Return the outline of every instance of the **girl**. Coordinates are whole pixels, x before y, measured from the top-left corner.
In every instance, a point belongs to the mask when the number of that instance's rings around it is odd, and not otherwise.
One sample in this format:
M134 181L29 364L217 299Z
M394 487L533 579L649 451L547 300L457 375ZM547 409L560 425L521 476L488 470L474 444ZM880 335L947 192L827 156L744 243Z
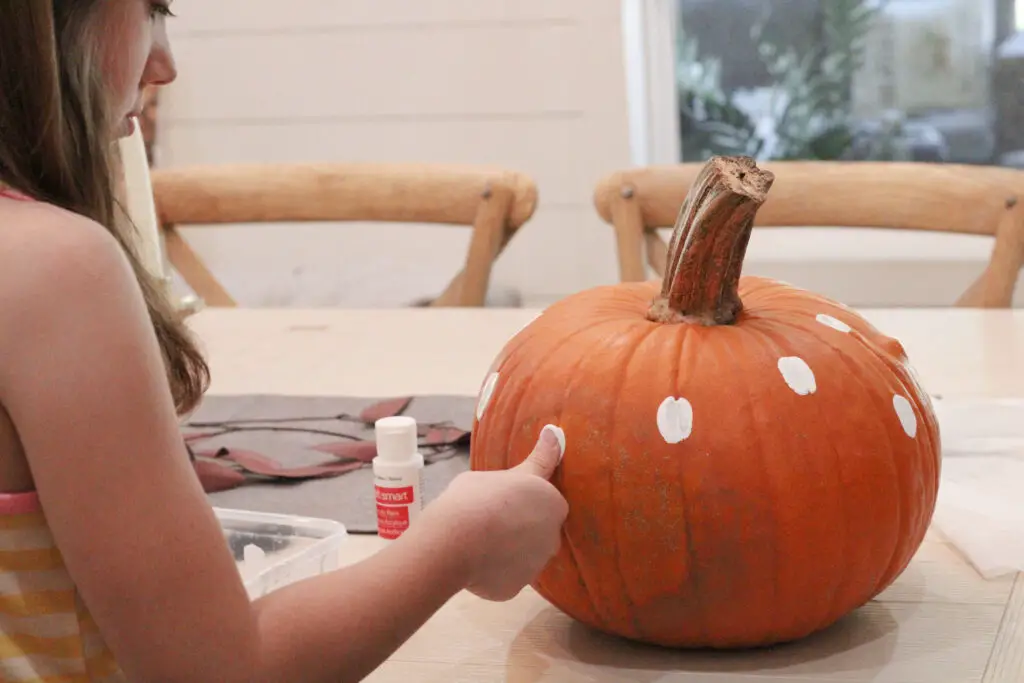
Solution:
M176 72L165 32L171 0L0 0L0 563L0 679L6 681L180 683L288 683L358 681L379 665L455 593L465 588L493 601L511 598L536 575L557 549L567 504L547 480L562 457L555 428L543 430L532 455L514 471L464 474L426 509L417 527L362 563L287 587L250 603L218 523L190 465L178 427L178 418L195 407L208 383L207 367L188 334L139 262L114 199L116 137L131 132L145 86L172 82Z

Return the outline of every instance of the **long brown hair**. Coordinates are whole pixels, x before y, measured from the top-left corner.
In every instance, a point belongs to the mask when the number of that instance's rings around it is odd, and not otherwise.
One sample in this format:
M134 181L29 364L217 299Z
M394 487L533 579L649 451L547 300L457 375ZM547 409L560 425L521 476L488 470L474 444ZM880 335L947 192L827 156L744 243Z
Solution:
M176 310L164 295L160 284L142 265L130 232L133 228L116 196L115 169L120 168L117 147L110 138L110 112L94 49L99 38L93 21L103 0L0 0L0 182L41 201L51 203L95 220L108 229L125 249L140 285L162 350L170 387L179 415L193 410L209 383L209 369Z

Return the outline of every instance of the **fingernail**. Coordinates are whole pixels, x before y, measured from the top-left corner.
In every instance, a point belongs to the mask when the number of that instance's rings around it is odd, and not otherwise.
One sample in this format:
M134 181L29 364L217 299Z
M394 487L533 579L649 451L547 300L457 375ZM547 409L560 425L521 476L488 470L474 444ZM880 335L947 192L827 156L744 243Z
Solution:
M565 447L565 435L563 430L559 427L548 423L541 431L541 438L542 442L550 439L553 437L557 442L559 450L559 462L564 455Z

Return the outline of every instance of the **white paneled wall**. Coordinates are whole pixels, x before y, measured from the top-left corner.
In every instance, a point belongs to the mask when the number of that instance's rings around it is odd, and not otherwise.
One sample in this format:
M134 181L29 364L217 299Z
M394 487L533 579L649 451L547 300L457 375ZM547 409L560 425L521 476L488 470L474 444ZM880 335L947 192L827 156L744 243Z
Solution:
M161 94L158 165L167 166L231 162L320 161L413 161L500 164L532 174L541 189L537 213L503 254L493 276L494 287L519 289L527 304L616 279L614 244L610 230L593 214L592 186L603 173L630 163L619 0L247 0L176 0L171 30L180 79ZM346 224L197 228L185 234L240 301L248 305L400 305L440 290L461 265L469 237L467 229L436 226Z
M181 76L161 97L158 164L181 165L230 162L399 161L499 164L532 174L540 187L538 211L501 257L491 281L499 304L516 300L502 293L517 290L524 305L543 303L585 287L617 280L612 231L597 218L591 205L593 184L605 173L631 164L621 0L176 0L172 34ZM461 265L469 239L468 230L443 226L396 226L353 224L198 228L185 233L233 294L245 305L395 306L439 292ZM774 229L754 231L745 271L781 278L858 305L944 305L953 301L983 269L993 242L982 237L853 230ZM1017 300L1024 302L1024 281Z

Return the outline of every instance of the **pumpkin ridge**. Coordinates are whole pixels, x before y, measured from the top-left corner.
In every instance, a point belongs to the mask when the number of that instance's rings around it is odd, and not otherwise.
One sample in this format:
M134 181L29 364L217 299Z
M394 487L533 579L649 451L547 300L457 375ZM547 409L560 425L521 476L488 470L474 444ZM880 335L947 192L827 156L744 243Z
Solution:
M707 604L699 598L704 592L698 565L693 532L691 523L693 499L686 485L685 470L688 464L681 458L676 458L676 475L680 484L679 488L680 508L682 512L686 554L687 569L686 578L692 585L694 595L698 596L698 619L694 620L700 625L698 631L702 640L710 637L706 627L707 617ZM699 355L699 348L695 350L691 349L697 336L689 329L686 333L679 334L680 338L674 360L675 366L672 383L674 395L683 395L684 391L679 382L683 376L683 358L689 359L684 386L690 381L694 374L693 369L694 362Z
M900 571L897 567L901 562L900 553L904 545L898 540L910 536L913 521L906 513L903 508L903 497L911 487L905 476L896 452L898 450L893 439L892 431L888 427L885 431L889 447L889 455L893 463L899 495L895 497L897 509L897 540L890 552L889 560L874 589L876 594L885 589ZM880 364L887 370L891 371L883 353L873 341L865 336L858 334L857 338ZM875 375L875 379L885 379L884 374L875 371L872 364L867 364L866 372L871 372ZM883 406L879 414L884 414L892 411L888 401L882 401ZM887 386L888 393L893 393Z
M851 530L847 500L841 500L833 512L841 519L844 534L838 541L837 564L841 569L834 574L835 579L832 583L830 600L824 606L824 612L816 621L820 624L832 624L838 617L837 605L847 590L850 582L850 573L842 570L848 566L850 551L846 539ZM764 329L759 330L762 343L771 346L777 355L781 355L782 351L775 337L776 331L771 327L780 326L805 335L814 343L825 342L834 353L841 353L835 344L818 335L817 330L809 325L820 325L815 321L811 322L805 327L802 320L763 319ZM834 469L838 472L836 489L842 490L845 479L844 461L835 445L836 439L828 438ZM836 432L829 423L827 411L822 410L822 401L813 401L819 421L828 427L827 433L831 438ZM758 336L747 326L742 328L756 340Z
M930 398L918 384L911 371L909 357L904 353L903 360L898 359L888 352L872 339L866 338L865 343L887 368L897 376L900 387L911 400L911 404L915 411L915 416L922 425L929 425L934 429L927 429L923 430L929 441L929 445L936 445L932 438L932 430L938 435L938 425L922 409L924 403L931 402ZM936 470L933 477L934 483L938 483L939 472ZM892 340L892 339L876 331L877 336ZM922 432L918 432L919 439Z
M609 410L610 414L604 422L611 425L612 443L621 421L616 419L623 394L621 389L629 374L630 365L638 358L637 351L650 337L662 331L660 325L646 325L639 321L633 325L640 330L640 334L622 354L627 359L622 364L617 378L614 384L615 388L611 393L614 398L610 403ZM641 625L635 611L637 601L635 593L627 579L628 574L623 568L623 557L619 552L614 555L616 572L626 600L629 604L628 612L637 637L643 637L646 631ZM615 480L615 470L609 461L606 465L608 472L608 500L615 504L617 488ZM612 525L615 547L622 547L622 529L618 523ZM618 455L609 453L610 458ZM608 618L604 617L607 624Z
M742 327L744 332L751 334L755 341L759 341L777 357L787 353L800 353L793 347L807 343L813 345L822 343L823 339L815 328L803 325L803 319L767 318L759 318L760 325ZM834 559L839 568L833 575L833 580L828 583L827 590L830 596L820 604L820 610L814 618L806 617L806 622L797 625L804 631L815 631L823 625L833 624L838 618L836 606L849 589L851 572L846 571L851 553L844 536L838 540ZM825 425L828 438L828 449L833 456L834 468L839 473L830 478L837 482L837 489L842 490L847 471L836 445L835 430L830 427L826 412L822 410L822 400L816 395L808 403L817 416L817 423ZM829 512L842 520L842 527L845 532L850 532L849 503L844 497ZM781 334L778 330L779 326L802 335L798 340L791 334ZM829 342L824 343L834 353L838 352L836 345ZM784 631L791 634L797 631L790 623ZM759 327L760 338L754 331L751 327ZM836 535L829 535L827 541L836 540ZM792 348L785 351L782 341ZM823 467L824 472L828 472L828 467ZM829 558L833 558L833 554L829 553ZM821 326L815 321L814 326Z
M529 344L529 338L524 338L513 348L506 347L484 374L476 397L478 402L489 375L495 372L499 375L488 404L488 410L478 417L474 412L473 437L478 441L483 441L491 437L490 430L491 421L484 418L499 411L499 406L508 392L498 392L498 385L502 375L510 375L517 366L517 361L521 362L523 357L521 351ZM512 445L511 425L508 434L500 434L505 450L500 455L490 451L486 452L471 448L470 459L471 468L494 469L492 459L499 458L503 465L503 469L508 467ZM511 343L515 338L506 343Z
M922 427L913 439L919 440L924 436L932 444L929 429L920 409L920 401L912 387L908 387L904 374L909 375L901 363L897 363L889 354L871 339L865 339L865 345L890 374L894 374L900 389L910 400L916 419ZM903 547L899 543L893 552L878 590L884 589L905 569L913 554L901 557L899 552ZM902 493L919 487L926 488L923 482L915 483L915 471L920 469L921 462L920 447L915 445L914 453L916 466L908 471L909 480L901 474L899 481ZM912 517L902 515L900 531L902 536L924 537L927 525ZM930 461L923 463L929 472L935 472L934 479L937 487L938 472ZM935 501L934 496L930 503L930 508L934 509ZM887 431L891 444L893 435ZM928 514L922 512L923 517L927 520ZM899 470L900 462L896 461L895 465ZM925 527L918 532L918 525ZM920 473L916 478L920 480Z
M588 597L589 611L594 621L593 627L608 628L609 622L606 616L602 614L598 606L599 601L594 599L594 593L583 572L579 559L580 555L564 525L559 532L567 550L566 556L570 559L576 575L584 594ZM540 577L535 586L539 593L547 593L542 576ZM580 613L577 618L583 621L589 621Z
M890 557L885 569L881 574L878 582L874 589L876 595L886 588L895 577L899 570L894 568L902 561L900 555L904 545L900 540L911 536L912 521L904 509L903 500L909 486L904 476L895 444L893 440L892 430L886 428L885 432L889 447L889 453L896 475L896 482L898 494L895 498L897 517L897 528L896 541L890 552ZM891 408L887 404L884 409Z
M501 469L506 469L513 465L514 425L521 425L519 419L525 396L535 378L541 376L541 368L558 349L572 341L574 337L592 331L597 325L589 325L583 320L579 320L567 334L559 335L556 343L549 348L544 348L544 357L528 375L521 385L515 386L513 393L496 391L491 400L490 409L487 414L502 414L505 402L512 401L515 407L515 419L499 423L503 426L507 425L510 430L506 433L498 433L498 437L505 447L504 453L500 455ZM525 336L520 344L506 354L503 362L491 370L511 376L519 368L532 338ZM573 547L563 526L561 533L577 571L577 576L594 607L593 613L596 618L604 623L607 619L595 609L602 602L593 598L590 588L581 569ZM495 454L478 450L471 450L471 469L495 469L492 458L499 457ZM489 432L489 426L484 424L484 419L479 419L476 426L478 441L493 438ZM609 318L605 323L614 323L615 319ZM538 345L543 346L543 340L538 340ZM534 588L541 588L540 581ZM473 455L480 456L474 461Z
M604 613L600 606L606 604L600 592L595 592L594 583L586 576L594 569L589 566L584 570L585 563L580 561L583 554L579 553L566 529L567 524L562 527L562 537L567 541L571 556L584 590L589 599L590 610L600 626L606 628L611 622L608 615ZM581 382L586 384L587 380L579 370L586 360L586 356L580 355L573 364L569 366L571 370L566 373L574 379L563 385L558 411L559 418L564 412L570 391ZM628 599L628 589L619 567L618 556L616 556L616 567L620 576L621 586ZM610 500L614 491L613 482L609 481L608 496ZM584 329L590 330L596 326L592 325ZM526 402L521 400L520 406ZM646 330L642 337L646 337Z
M616 443L616 436L620 428L620 421L616 419L623 394L622 388L629 374L631 364L637 360L638 351L649 338L660 331L660 326L652 325L643 332L632 346L625 354L626 360L619 369L619 374L612 392L613 399L610 403L607 424L611 425L611 442ZM623 568L623 558L621 553L615 553L615 564L629 609L628 613L637 637L646 637L646 630L641 624L636 609L637 601L635 592L627 579L628 575ZM617 508L616 468L608 466L608 498ZM615 523L611 525L616 548L622 548L622 531L621 524ZM609 457L613 458L620 455L609 450Z
M558 349L572 341L577 336L593 329L594 325L581 324L566 334L559 336L556 344L549 348L544 349L545 357L541 359L525 381L521 385L516 387L518 391L516 411L510 425L517 425L522 403L521 397L529 388L534 379L541 375L540 371L543 366ZM528 344L528 340L524 340L522 345L513 351L505 355L504 362L491 369L499 374L513 374L519 367L523 360L525 350ZM508 445L502 460L507 468L511 460L512 435L511 431L502 440ZM491 398L491 412L498 412L497 405L508 392L498 393L495 387L495 393ZM482 419L477 423L483 423Z
M669 378L665 391L668 395L685 397L687 393L680 383L684 355L693 363L700 354L689 351L691 343L698 335L694 330L671 330L662 325L651 325L650 334L643 336L629 352L613 391L614 399L610 408L612 419L606 422L613 424L610 442L615 443L622 427L617 426L623 421L614 419L619 413L620 401L627 395L624 386L637 361L651 362L651 352L641 352L641 348L656 333L670 340L662 345L671 350L654 351L657 355L653 362L657 367L665 367L664 377ZM677 593L681 587L692 596L690 606L697 608L687 626L700 630L701 637L707 637L707 611L690 520L693 505L685 484L686 450L668 460L680 486L673 492L683 530L683 543L675 544L682 555L683 572L677 578L677 585L670 594ZM621 552L616 556L618 573L622 576L632 609L619 617L630 620L633 632L627 636L642 643L656 641L658 637L657 621L651 622L651 605L662 599L657 593L657 587L642 585L646 590L636 591L635 572L624 572L622 562L627 558L632 562L642 563L651 559ZM614 525L615 543L621 549L628 549L635 544L634 532L620 515ZM609 468L611 499L616 508L623 508L615 499L615 493L619 488L615 483L614 470ZM671 445L673 449L693 449L680 443ZM667 357L670 363L661 363ZM692 377L693 373L686 373L687 378Z
M537 316L526 326L515 333L506 343L502 350L501 354L492 361L491 365L484 374L480 381L476 396L478 403L489 377L492 373L498 373L500 383L500 377L505 368L533 338L534 334L522 334L526 331L533 332L537 329L533 324L537 322L543 314L543 312ZM478 438L484 436L480 433L488 428L483 425L482 415L478 418L474 410L475 424L473 428ZM473 452L471 449L470 459L471 465L473 461ZM492 394L490 401L497 401L496 397ZM495 385L494 391L498 390Z
M911 402L915 409L915 413L924 429L919 430L917 438L927 440L928 452L937 452L941 454L941 445L937 422L933 422L927 412L922 409L925 402L930 403L931 399L918 383L912 372L909 357L904 362L890 361L890 366L901 380L907 395L919 399ZM937 488L940 482L941 468L941 458L935 459L928 458L926 464L929 470L927 475L931 485ZM935 501L933 499L932 506L934 510Z
M577 325L572 326L569 331L564 333L559 328L558 341L552 346L543 348L545 356L536 366L530 374L528 380L524 382L520 388L520 396L528 390L534 379L542 374L541 370L553 354L567 344L575 340L577 336L593 331L601 325L619 323L612 316L595 322L583 320L576 320ZM523 342L504 356L504 362L491 370L500 374L511 374L518 369L523 357L523 352L531 339L525 338ZM517 411L514 416L513 424L518 424L519 412L521 408L521 401L517 401ZM511 452L506 452L504 459L507 465ZM492 397L492 401L501 397L497 394Z
M491 437L489 426L490 422L487 417L496 413L501 414L503 405L509 398L509 390L499 391L498 386L503 375L507 377L514 374L514 372L527 356L521 352L527 348L529 342L525 340L518 348L504 355L503 359L491 368L488 373L493 372L499 375L488 404L488 409L475 421L474 430L481 440ZM505 451L500 457L503 469L508 468L512 459L514 435L511 425L519 423L513 421L508 423L508 433L500 434L501 440L505 447ZM514 385L513 388L516 393L512 395L517 399L528 387L530 382L536 376L536 372L531 372L522 386ZM491 459L499 456L491 452L485 453L480 452L482 458L487 459L485 463L486 469L493 469ZM566 335L565 340L571 339L571 335ZM499 423L500 427L507 423Z
M757 452L763 481L761 490L770 503L771 508L777 507L782 498L778 490L778 483L772 475L772 469L769 465L763 439L758 429L749 429L744 432L751 435ZM777 631L778 627L775 615L779 614L779 605L780 563L777 553L769 558L771 572L764 571L772 577L767 583L771 586L771 591L763 596L768 602L767 614L773 615L758 626L768 626L767 631ZM754 427L757 423L755 409L751 391L748 383L742 382L746 398L742 401L734 392L730 395L729 400L734 413L745 412L750 426ZM723 367L737 367L737 355L733 349L734 339L722 340L719 351L724 357ZM778 357L777 350L763 340L758 340L767 350L766 357ZM737 334L755 337L745 325L736 325ZM770 530L772 545L778 545L778 536L776 530Z
M604 325L612 325L616 330L622 326L615 318L609 318L603 322L587 324L581 319L581 326L571 333L561 338L549 348L545 349L545 356L523 382L516 400L516 407L513 420L509 424L521 425L521 414L530 402L527 394L535 379L542 376L545 364L550 362L556 352L567 344L572 337L581 334L592 333ZM605 625L610 623L610 616L601 609L607 602L602 594L592 592L594 583L587 575L594 573L594 568L580 559L586 556L574 548L574 560L576 564L595 617ZM570 390L582 383L588 383L592 380L577 371L588 357L580 354L573 362L568 373L572 380L563 385L561 397L558 403L560 413L564 411ZM640 330L642 339L658 328L650 325L645 329L640 329L643 323L639 320L620 334L635 334L635 330ZM620 571L621 586L625 590L625 580ZM614 488L609 484L608 494L610 498ZM511 458L506 457L506 464L512 464ZM616 567L618 567L618 557L616 557ZM570 506L570 517L573 512Z
M877 576L870 591L871 595L859 601L862 604L881 592L890 581L889 577L894 558L898 553L906 534L904 527L904 515L902 498L905 493L905 488L896 454L896 449L890 431L887 427L885 431L885 439L888 446L888 459L896 484L896 494L894 498L896 531L893 535L893 542L887 553L890 559L886 562L886 566ZM851 378L856 381L869 399L879 416L892 409L888 402L879 398L862 379L866 364L854 362L842 349L836 349L840 358L847 368ZM857 342L869 349L871 340L854 328L849 334Z

